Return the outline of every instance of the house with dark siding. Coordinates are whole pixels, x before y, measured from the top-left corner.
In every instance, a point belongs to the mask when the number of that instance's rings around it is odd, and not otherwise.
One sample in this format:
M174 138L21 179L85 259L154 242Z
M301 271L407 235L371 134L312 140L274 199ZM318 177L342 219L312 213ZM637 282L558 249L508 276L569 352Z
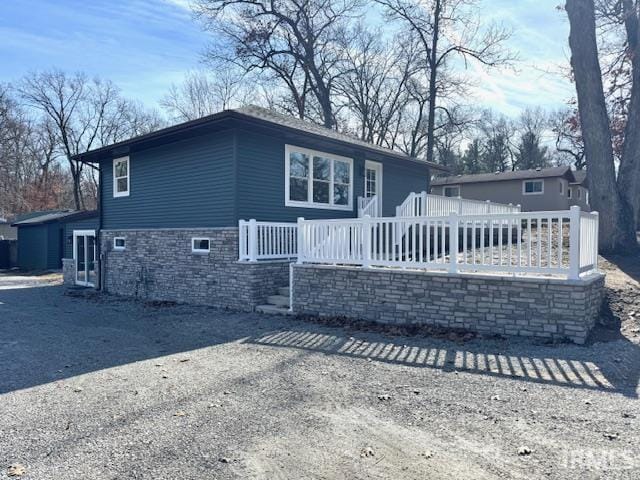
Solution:
M244 220L291 223L302 217L308 219L356 218L364 199L374 204L379 215L392 215L410 192L426 191L432 171L441 171L442 167L297 119L253 106L217 113L79 155L75 158L98 170L100 179L98 226L93 234L90 229L78 229L75 239L94 234L98 272L84 272L82 279L95 275L95 285L109 292L151 298L207 304L249 310L261 303L280 286L288 284L289 262L284 259L265 262L239 262L239 223ZM71 284L77 280L78 259L65 252L65 280Z
M83 211L61 210L62 211L37 212L32 215L23 216L12 224L17 230L18 266L24 270L55 270L62 268L62 257L73 257L73 231L81 228L95 230L97 226L98 215L97 211Z

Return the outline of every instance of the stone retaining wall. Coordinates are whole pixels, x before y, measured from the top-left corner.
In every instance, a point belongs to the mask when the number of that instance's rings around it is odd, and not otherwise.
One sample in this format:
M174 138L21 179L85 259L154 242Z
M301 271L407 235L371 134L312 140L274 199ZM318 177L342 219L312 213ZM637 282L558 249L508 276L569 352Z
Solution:
M389 324L420 324L462 329L490 334L513 335L571 341L583 344L598 317L604 289L604 275L597 274L579 281L533 278L504 278L486 275L456 274L385 269L310 265L305 264L293 266L293 313L320 316L340 316Z
M259 262L238 262L238 228L216 228L211 229L105 230L100 231L101 252L103 256L104 280L103 288L106 292L152 300L158 300L207 305L251 312L257 305L266 303L266 296L275 294L278 287L289 285L289 263L285 261ZM210 238L210 252L206 254L191 253L192 237ZM125 251L116 251L113 247L113 237L125 237Z

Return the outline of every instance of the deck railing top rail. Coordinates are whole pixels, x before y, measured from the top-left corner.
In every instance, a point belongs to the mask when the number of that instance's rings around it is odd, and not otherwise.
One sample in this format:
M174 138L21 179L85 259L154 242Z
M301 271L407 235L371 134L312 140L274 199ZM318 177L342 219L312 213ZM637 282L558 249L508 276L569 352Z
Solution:
M432 217L448 215L453 211L461 215L475 215L501 213L516 213L521 211L520 205L506 204L497 203L489 201L472 200L459 197L447 197L438 195L428 194L424 192L419 193L411 192L402 204L396 208L396 216L401 217L406 217L427 216Z
M497 213L488 215L459 215L455 212L445 216L388 217L333 220L298 220L298 262L318 263L442 270L453 273L464 272L486 272L511 275L557 275L578 280L582 274L597 271L598 247L598 213L581 212L578 206L566 211Z

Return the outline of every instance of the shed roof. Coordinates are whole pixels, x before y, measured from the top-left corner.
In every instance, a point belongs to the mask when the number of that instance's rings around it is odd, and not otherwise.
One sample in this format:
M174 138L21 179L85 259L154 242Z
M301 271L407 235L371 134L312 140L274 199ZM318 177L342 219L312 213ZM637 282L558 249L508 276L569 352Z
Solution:
M348 146L356 146L368 151L396 158L425 164L436 170L446 172L447 168L440 165L422 160L391 149L373 144L334 130L303 120L254 105L250 105L239 108L226 110L218 113L175 125L88 152L77 155L73 158L90 163L94 163L109 155L112 151L160 140L184 132L216 123L233 120L252 125L275 127L281 130L305 135Z
M27 226L40 225L57 221L68 221L86 219L98 217L98 210L86 211L65 210L67 211L54 211L31 217L13 223L12 226Z
M512 180L518 180L554 177L566 177L572 182L574 179L570 166L562 166L560 167L554 167L539 169L512 171L451 176L442 177L434 179L431 184L435 186L440 185L456 185L466 183L483 183Z

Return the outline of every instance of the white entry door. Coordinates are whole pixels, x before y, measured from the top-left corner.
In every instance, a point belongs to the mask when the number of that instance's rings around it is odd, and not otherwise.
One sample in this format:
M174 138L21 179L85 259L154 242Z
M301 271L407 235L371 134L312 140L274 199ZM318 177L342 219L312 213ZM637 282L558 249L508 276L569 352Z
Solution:
M365 162L365 178L364 180L365 184L364 193L365 198L370 198L375 195L377 196L378 210L378 215L382 215L382 164L378 162L368 161Z
M73 235L73 257L75 261L75 283L78 285L95 287L97 274L95 266L96 258L96 236L94 230L74 230Z

